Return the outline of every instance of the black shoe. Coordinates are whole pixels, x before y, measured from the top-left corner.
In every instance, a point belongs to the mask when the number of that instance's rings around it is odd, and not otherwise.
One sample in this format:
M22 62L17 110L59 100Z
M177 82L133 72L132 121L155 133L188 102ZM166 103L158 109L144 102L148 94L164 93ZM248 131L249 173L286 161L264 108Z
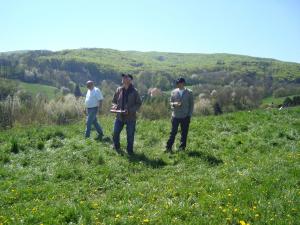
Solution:
M114 148L117 154L118 154L123 156L124 154L124 152L120 149L122 148Z
M117 152L121 152L121 148L119 147L114 146L116 145L112 145L112 149L116 151Z
M185 147L181 146L177 149L180 151L185 151Z
M106 142L111 143L112 141L110 137L106 137L105 135L102 139L103 142Z
M128 151L130 152L127 152L129 156L133 156L134 154L134 152L132 151Z
M102 141L103 139L103 134L98 134L98 136L94 139L98 141Z
M166 148L164 152L165 153L172 153L172 148Z

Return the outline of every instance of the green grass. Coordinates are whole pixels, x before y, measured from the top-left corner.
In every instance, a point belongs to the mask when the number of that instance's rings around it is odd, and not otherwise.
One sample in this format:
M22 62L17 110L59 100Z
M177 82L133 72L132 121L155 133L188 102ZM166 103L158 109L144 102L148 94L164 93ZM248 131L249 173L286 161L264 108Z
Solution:
M38 94L39 93L45 94L49 99L53 99L57 96L56 92L59 91L56 87L46 85L38 84L28 83L22 82L20 82L18 83L20 88L34 95Z
M294 96L298 96L296 95L290 95L292 96L278 97L272 97L264 98L262 102L263 105L272 104L272 103L276 105L278 105L283 104L284 100L288 97L292 99L293 99Z
M187 151L169 155L162 152L170 129L170 120L151 121L139 120L137 126L134 157L116 154L111 148L110 143L83 139L84 122L66 126L44 126L20 127L0 133L0 224L215 224L240 224L240 220L250 224L299 224L300 194L299 186L300 168L300 107L283 110L260 110L249 112L239 112L225 115L193 118L191 123ZM113 117L100 118L107 136L112 132ZM125 147L125 136L122 132L122 146ZM178 145L176 141L175 151Z

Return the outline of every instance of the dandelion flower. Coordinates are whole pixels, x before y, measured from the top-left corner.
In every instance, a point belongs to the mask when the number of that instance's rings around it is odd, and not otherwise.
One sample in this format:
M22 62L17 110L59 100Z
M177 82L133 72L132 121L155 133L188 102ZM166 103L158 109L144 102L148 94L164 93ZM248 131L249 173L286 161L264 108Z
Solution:
M246 225L246 222L242 220L239 221L240 225Z

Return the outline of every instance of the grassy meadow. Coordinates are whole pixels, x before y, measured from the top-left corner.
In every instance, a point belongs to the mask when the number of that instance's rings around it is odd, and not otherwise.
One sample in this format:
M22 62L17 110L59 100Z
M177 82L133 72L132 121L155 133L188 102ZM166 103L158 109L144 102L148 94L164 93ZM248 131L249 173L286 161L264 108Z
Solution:
M41 224L45 225L60 224L231 224L299 224L300 211L300 107L281 110L273 109L238 112L219 116L193 117L191 123L187 151L177 152L178 140L174 147L175 154L162 153L170 128L170 120L160 120L154 121L138 120L135 147L136 154L132 157L115 153L111 148L111 143L98 141L93 138L87 140L83 138L84 128L84 121L64 126L43 126L35 125L15 128L0 132L0 224ZM99 117L107 136L112 135L113 117ZM124 150L126 145L126 135L122 131L122 145Z
M288 97L292 99L293 99L294 96L297 96L295 95L290 95L292 96L278 97L270 97L263 99L262 103L263 105L272 104L272 103L276 105L278 105L283 104L284 100Z
M46 85L38 84L29 83L21 82L17 83L19 84L20 89L28 92L32 94L32 95L36 95L40 93L44 94L45 95L50 99L54 99L59 93L56 92L60 92L58 91L60 90L55 87Z

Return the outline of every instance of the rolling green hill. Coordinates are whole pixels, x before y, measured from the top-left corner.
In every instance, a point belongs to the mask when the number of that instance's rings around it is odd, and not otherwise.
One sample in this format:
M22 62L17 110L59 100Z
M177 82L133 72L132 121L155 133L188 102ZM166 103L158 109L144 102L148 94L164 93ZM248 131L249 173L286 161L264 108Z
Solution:
M169 93L174 87L174 80L180 76L184 76L187 81L187 85L192 88L195 98L199 101L198 95L205 96L212 106L215 101L219 103L225 112L252 108L256 108L261 104L262 99L273 96L282 97L300 94L300 64L280 61L279 60L228 54L203 54L152 52L120 51L109 49L78 49L76 50L67 50L54 52L50 51L29 51L4 53L0 54L0 78L14 79L29 83L38 83L59 88L66 87L73 92L77 84L83 88L87 80L93 80L103 89L106 96L111 96L116 87L120 82L120 73L132 73L134 77L134 84L142 96L147 96L149 88L158 87L165 93ZM210 93L216 93L214 97Z
M39 81L55 83L55 80L62 85L65 80L57 80L55 72L61 77L67 76L71 81L80 82L92 77L96 80L100 80L107 79L114 80L118 79L118 75L123 72L129 72L138 75L146 72L160 76L165 76L169 79L182 75L190 77L194 74L194 82L198 76L211 75L212 72L219 72L224 75L232 76L230 79L237 76L248 75L261 77L264 76L271 76L276 79L293 81L300 78L300 64L296 63L283 62L278 60L237 55L229 54L203 54L152 52L120 51L109 49L81 49L77 50L67 50L55 52L47 51L37 51L11 52L8 54L0 54L1 71L2 76L20 76L21 79L29 79Z
M261 110L232 113L215 117L196 117L192 119L187 150L169 155L162 152L170 129L170 122L166 120L152 121L138 120L135 147L135 156L131 157L118 155L111 148L110 143L83 139L84 122L66 126L16 127L0 134L0 224L154 224L283 224L297 224L300 216L299 187L300 166L299 162L300 136L300 107L283 110ZM113 117L99 118L107 135L112 131ZM125 146L125 137L122 133L122 146Z

